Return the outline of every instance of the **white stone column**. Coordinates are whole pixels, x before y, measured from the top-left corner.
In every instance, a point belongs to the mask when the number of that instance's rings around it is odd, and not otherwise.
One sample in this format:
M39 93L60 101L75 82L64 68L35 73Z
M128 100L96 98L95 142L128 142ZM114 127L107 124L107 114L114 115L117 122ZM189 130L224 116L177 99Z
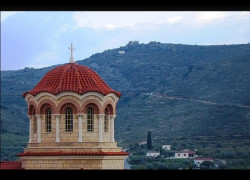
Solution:
M78 129L79 127L78 132L78 142L83 142L82 135L82 129L83 115L85 114L80 113L78 115L77 113L78 119Z
M99 129L99 142L102 142L103 140L103 123L105 114L98 114Z
M39 114L36 115L37 119L37 136L38 134L37 138L37 142L40 143L41 141L41 115Z
M115 142L114 135L114 120L116 116L117 115L110 115L110 140L111 142Z
M29 143L33 142L32 141L32 133L33 135L32 128L32 116L29 116L28 114L29 121L30 119L29 130Z
M60 142L60 116L62 115L58 114L54 114L54 115L56 119L56 142Z

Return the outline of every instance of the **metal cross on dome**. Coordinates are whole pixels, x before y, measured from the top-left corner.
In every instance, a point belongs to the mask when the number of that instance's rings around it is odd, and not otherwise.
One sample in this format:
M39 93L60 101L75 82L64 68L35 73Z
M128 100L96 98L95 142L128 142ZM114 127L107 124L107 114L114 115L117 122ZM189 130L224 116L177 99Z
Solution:
M72 51L71 52L70 63L75 63L73 56L73 50L75 50L75 48L73 48L73 43L71 43L71 47L68 48Z

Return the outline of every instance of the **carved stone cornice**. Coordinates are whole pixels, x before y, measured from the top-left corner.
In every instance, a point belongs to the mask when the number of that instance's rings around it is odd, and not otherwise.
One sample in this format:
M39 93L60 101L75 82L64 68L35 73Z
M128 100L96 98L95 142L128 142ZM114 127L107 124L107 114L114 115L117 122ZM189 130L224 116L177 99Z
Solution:
M110 115L110 116L111 119L115 119L116 117L116 115Z
M35 115L38 120L40 118L41 120L42 116L41 114L37 114Z
M78 113L77 116L78 118L81 117L83 118L85 115L84 113Z
M97 114L97 117L100 118L104 118L105 114Z
M54 114L52 115L56 118L60 118L61 116L61 114Z

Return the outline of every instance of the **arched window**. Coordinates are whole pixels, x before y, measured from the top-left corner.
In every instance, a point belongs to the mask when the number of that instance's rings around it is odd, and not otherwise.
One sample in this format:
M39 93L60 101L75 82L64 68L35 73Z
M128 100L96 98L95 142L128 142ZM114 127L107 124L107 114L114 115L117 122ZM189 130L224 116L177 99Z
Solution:
M46 132L51 132L51 108L47 108L45 112L45 128Z
M65 126L66 132L73 132L73 112L72 108L68 107L67 106L65 115L65 119L66 123L65 121L66 128Z
M93 109L92 108L88 108L87 111L87 131L89 132L93 132Z
M37 122L35 114L35 110L34 108L32 112L33 120L33 133L37 133Z
M107 107L105 110L104 124L104 132L108 132L109 128L108 130L109 120L109 110Z

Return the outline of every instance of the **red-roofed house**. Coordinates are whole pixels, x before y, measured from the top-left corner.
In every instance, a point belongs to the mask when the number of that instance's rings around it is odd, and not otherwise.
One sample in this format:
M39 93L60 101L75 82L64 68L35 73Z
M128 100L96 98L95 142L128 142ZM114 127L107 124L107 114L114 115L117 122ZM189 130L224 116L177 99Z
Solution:
M22 163L22 168L27 169L124 169L124 159L128 156L128 152L123 152L121 147L117 147L114 137L114 120L116 116L116 105L121 95L121 93L110 88L102 79L98 74L89 68L75 63L72 54L73 47L71 46L71 55L69 63L57 67L48 72L32 90L28 91L23 94L28 106L28 116L30 121L29 132L29 140L28 145L23 152L18 155Z
M184 151L179 151L175 152L175 158L194 158L195 156L195 151L183 150Z

